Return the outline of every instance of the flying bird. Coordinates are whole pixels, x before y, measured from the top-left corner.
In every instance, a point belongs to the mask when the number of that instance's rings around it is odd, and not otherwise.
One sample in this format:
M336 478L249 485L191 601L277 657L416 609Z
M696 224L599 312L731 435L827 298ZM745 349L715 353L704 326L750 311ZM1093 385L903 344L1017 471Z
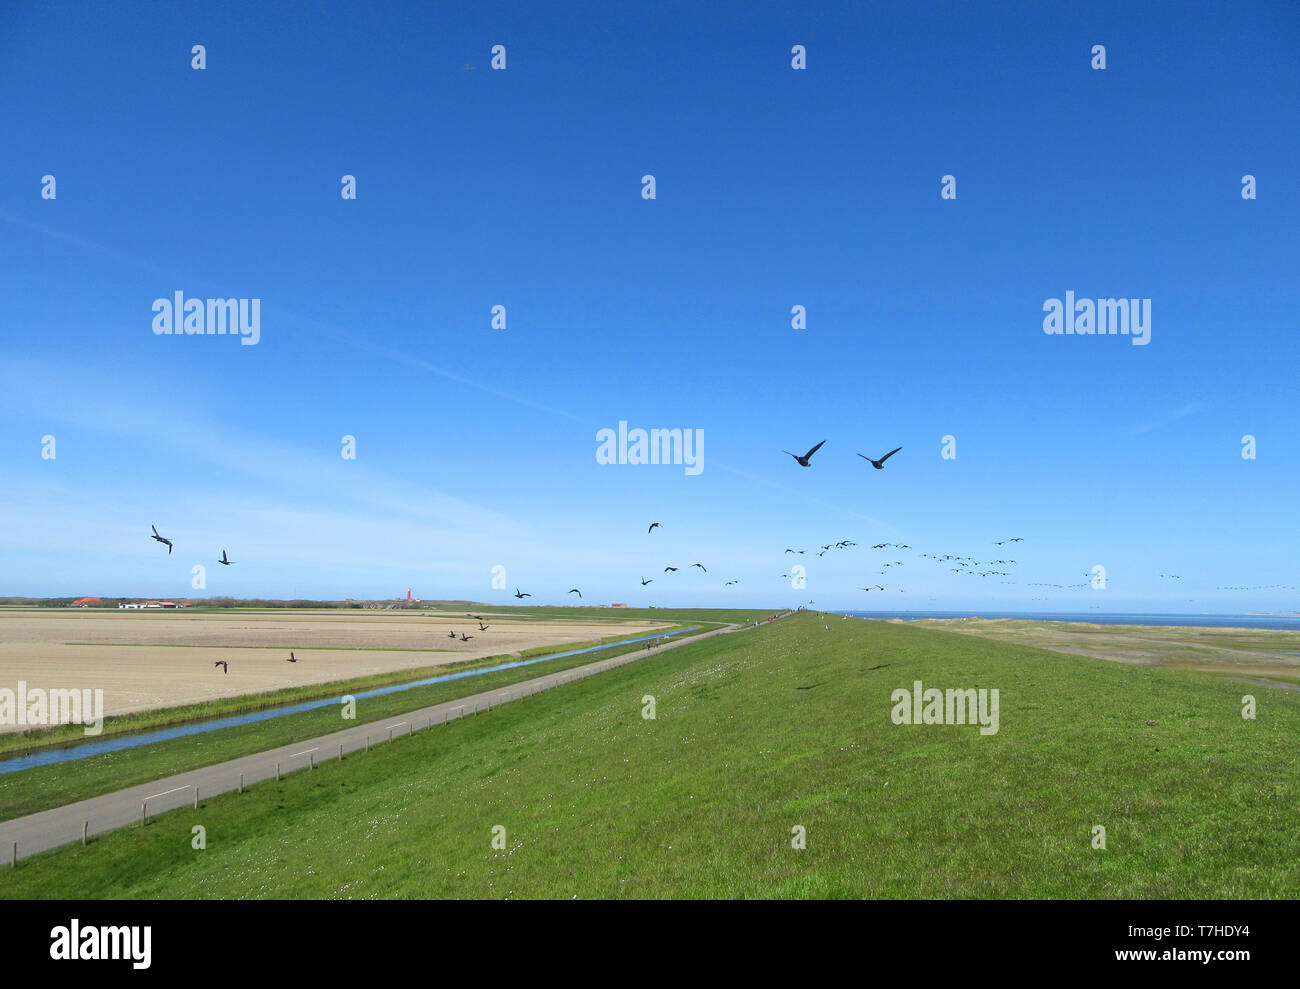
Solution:
M457 636L454 630L450 630L449 633L449 637L455 639Z
M801 457L788 451L781 451L793 457L802 467L810 467L810 458L825 444L825 439L817 444Z
M486 625L485 625L480 622L479 628L480 627L481 632L485 631L490 627Z
M461 633L460 637L462 641L469 642L473 637L469 636L464 633Z
M699 563L695 563L690 566L699 568L703 571L707 573L707 569L703 565Z
M298 661L293 651L292 650L289 658L285 661L293 663L299 662Z
M573 588L566 593L576 593L581 599L582 595L579 589Z
M223 668L223 673L228 674L228 661L216 661L213 666L219 666Z
M514 596L518 599L521 599L525 597L533 596L529 593L520 592L518 587Z
M648 585L648 583L653 582L653 579L648 580L643 577L641 580L641 585L644 586Z
M227 557L226 551L223 549L222 557L218 562L223 565L232 565L234 561L229 561Z
M664 572L677 572L678 568L670 566L664 568Z
M151 528L153 533L152 537L154 540L167 545L169 555L171 554L173 546L172 541L164 537L160 536L157 532L156 527L151 525Z
M883 456L878 461L859 453L858 455L869 462L876 470L882 470L886 461L896 453L900 451L902 447L898 447Z
M654 522L649 525L647 532L649 534L653 529L657 527L661 527L661 522Z

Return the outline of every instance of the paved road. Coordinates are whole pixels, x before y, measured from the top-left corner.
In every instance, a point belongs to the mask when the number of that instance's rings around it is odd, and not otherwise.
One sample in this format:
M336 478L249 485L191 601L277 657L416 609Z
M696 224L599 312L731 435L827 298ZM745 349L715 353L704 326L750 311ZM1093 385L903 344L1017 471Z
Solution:
M337 732L157 780L0 823L0 855L6 863L82 839L84 827L91 836L141 821L147 816L193 804L197 801L288 773L313 767L317 763L358 751L465 716L483 712L501 704L620 666L650 655L716 635L754 628L733 625L681 640L670 640L650 650L640 649L585 665L427 707L380 721L356 725Z

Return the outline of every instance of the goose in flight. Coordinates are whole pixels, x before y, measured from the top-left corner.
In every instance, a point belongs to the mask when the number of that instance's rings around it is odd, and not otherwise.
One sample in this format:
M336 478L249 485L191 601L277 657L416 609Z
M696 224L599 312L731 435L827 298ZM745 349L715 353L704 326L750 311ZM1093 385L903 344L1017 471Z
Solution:
M466 642L470 641L473 637L469 636L464 633L461 633L460 638L462 641Z
M669 566L664 568L664 572L677 572L679 568L675 567Z
M521 599L532 595L529 593L520 592L518 587L514 595L517 599Z
M173 546L172 541L164 537L160 536L157 532L156 527L151 525L152 533L153 533L152 537L154 540L167 545L169 555L171 554Z
M653 529L657 527L661 527L661 522L654 522L649 525L647 532L649 534Z
M869 462L876 470L882 470L886 461L896 453L900 451L902 447L898 447L883 456L878 461L859 453L858 455Z
M232 565L234 561L229 561L226 552L223 548L222 557L218 562L223 565Z
M486 631L490 627L480 622L479 626L481 632Z
M566 593L576 593L581 598L582 596L581 591L576 588L572 588Z
M228 661L216 661L213 666L219 666L223 668L223 673L228 674Z
M807 453L802 456L797 455L787 451L781 451L793 457L800 466L806 467L810 466L810 458L824 445L825 439L810 449Z
M449 630L449 637L454 639L458 636L457 635L454 631L455 630Z
M699 563L695 563L690 566L698 568L707 573L707 569L703 565Z
M643 577L641 580L641 586L645 586L654 581L652 580L654 579L648 580Z
M285 661L293 663L299 662L298 661L293 651L292 650L289 658Z

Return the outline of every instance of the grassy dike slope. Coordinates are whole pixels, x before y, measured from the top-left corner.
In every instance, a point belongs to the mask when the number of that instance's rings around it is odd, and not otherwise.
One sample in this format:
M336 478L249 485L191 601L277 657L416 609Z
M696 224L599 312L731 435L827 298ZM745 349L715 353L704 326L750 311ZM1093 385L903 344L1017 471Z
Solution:
M336 763L155 818L148 823L0 869L0 896L23 897L1294 897L1300 894L1300 835L1293 826L1300 808L1300 694L1259 688L1257 721L1241 718L1242 687L1206 675L1127 666L912 627L807 615L689 645ZM975 726L894 726L889 693L918 679L928 686L1000 689L1001 731L982 737ZM194 824L207 828L207 850L190 848ZM807 828L807 849L791 849L793 825ZM644 694L657 698L657 719L640 717ZM1107 849L1091 848L1091 828L1107 827ZM506 849L491 848L492 826L506 827Z

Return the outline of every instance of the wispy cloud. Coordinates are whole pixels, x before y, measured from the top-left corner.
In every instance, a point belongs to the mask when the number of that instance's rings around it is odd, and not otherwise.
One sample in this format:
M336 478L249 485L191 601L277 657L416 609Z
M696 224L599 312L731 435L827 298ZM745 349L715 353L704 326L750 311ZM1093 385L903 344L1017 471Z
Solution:
M1200 409L1202 402L1197 401L1182 406L1149 423L1139 426L1126 428L1125 432L1132 435L1146 433L1169 425L1176 421L1191 415Z

